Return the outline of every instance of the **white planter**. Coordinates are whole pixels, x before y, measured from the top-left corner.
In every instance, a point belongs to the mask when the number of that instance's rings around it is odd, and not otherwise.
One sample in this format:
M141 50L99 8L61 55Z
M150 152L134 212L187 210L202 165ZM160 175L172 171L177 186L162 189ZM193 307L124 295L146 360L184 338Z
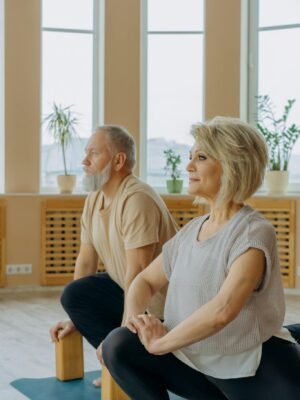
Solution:
M57 182L59 187L60 193L64 194L68 194L72 193L76 184L76 175L61 175L57 176Z
M265 177L265 184L268 194L280 195L285 193L288 187L289 175L288 171L267 171Z

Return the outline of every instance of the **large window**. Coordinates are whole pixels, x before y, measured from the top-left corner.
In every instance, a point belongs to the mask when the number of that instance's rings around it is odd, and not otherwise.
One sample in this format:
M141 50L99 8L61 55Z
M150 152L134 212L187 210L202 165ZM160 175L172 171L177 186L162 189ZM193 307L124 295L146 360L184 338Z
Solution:
M250 117L251 119L256 110L254 96L256 94L262 95L269 94L278 114L281 115L287 99L297 99L290 116L290 121L300 125L300 81L299 77L300 65L300 53L298 48L300 40L300 0L256 0L250 2L253 8L252 13L253 17L252 24L257 27L253 33L254 40L250 52L250 57L257 58L257 69L254 69L252 76L252 84L253 90L251 93L250 103L254 104ZM292 155L289 167L290 173L291 189L300 187L300 140L298 140Z
M144 3L143 18L144 34L143 47L143 112L142 117L143 125L142 129L145 136L143 154L143 174L151 185L158 187L165 186L164 166L165 162L163 151L171 147L182 156L182 164L183 176L186 176L185 169L192 140L189 134L191 124L202 120L203 72L203 0L148 0Z
M43 0L42 7L42 118L50 112L54 102L62 106L72 106L72 110L76 112L79 122L77 127L78 137L68 149L67 160L69 171L77 175L82 175L82 168L81 163L87 138L90 134L93 127L101 122L100 87L100 66L98 62L101 48L99 37L100 15L101 0ZM45 126L42 127L42 188L56 187L55 177L63 172L63 162L60 150L46 131Z

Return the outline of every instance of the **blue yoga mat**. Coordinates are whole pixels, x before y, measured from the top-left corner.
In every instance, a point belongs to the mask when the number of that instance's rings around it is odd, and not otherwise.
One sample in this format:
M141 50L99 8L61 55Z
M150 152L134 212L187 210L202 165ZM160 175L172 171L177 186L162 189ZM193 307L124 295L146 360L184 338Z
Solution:
M54 377L42 378L24 378L16 380L10 383L12 386L26 396L31 400L99 400L99 389L92 386L92 381L99 376L99 371L86 372L83 379L61 382ZM170 393L170 400L181 400L183 399Z

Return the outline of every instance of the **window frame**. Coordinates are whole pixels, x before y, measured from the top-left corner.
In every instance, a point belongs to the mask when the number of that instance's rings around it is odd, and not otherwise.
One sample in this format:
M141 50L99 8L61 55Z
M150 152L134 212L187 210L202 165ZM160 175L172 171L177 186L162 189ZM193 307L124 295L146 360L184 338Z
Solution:
M93 0L93 29L87 29L61 28L42 27L42 5L41 8L41 37L44 32L55 32L60 33L60 32L84 34L91 34L93 38L93 47L92 84L92 119L91 123L93 129L99 125L103 124L104 118L104 53L105 39L104 35L105 29L105 0ZM42 162L40 162L40 193L57 193L57 186L47 186L43 185L42 176ZM77 180L75 191L75 193L79 193L83 192L81 184ZM42 155L42 128L40 134L41 139L40 154L40 158ZM41 98L42 103L42 93L43 89L42 84L43 80L41 77L41 86L40 88ZM41 57L41 72L42 70L42 56ZM42 47L41 54L42 54L44 49ZM41 121L43 117L41 114Z
M4 52L5 46L4 39L5 35L4 0L0 0L0 172L0 193L4 193L5 183L5 125L4 121L5 117L4 115L5 105L4 106L5 98L5 67Z
M141 1L140 18L141 23L140 26L140 68L141 72L140 77L140 144L139 148L140 154L140 176L143 181L147 182L148 169L147 171L148 156L147 147L148 133L147 129L148 115L147 111L148 107L147 97L148 81L148 35L166 34L167 35L185 35L183 34L192 35L205 35L205 22L204 25L203 30L195 31L179 31L175 30L169 31L168 30L164 31L159 30L151 31L148 30L148 0ZM165 186L155 186L155 189L160 193L165 193L166 190ZM205 99L203 90L202 97L202 114L204 111L204 107ZM205 75L205 64L203 60L203 74ZM203 1L203 10L205 15L205 0ZM186 190L186 187L183 188L183 194ZM203 59L205 55L203 51Z
M259 48L259 31L267 31L287 29L300 28L300 24L289 24L275 25L259 28L259 0L247 0L248 12L249 17L248 20L248 35L249 33L248 48L248 98L247 121L255 126L256 122L254 116L257 111L257 104L256 97L258 94L258 70L259 56L258 52ZM293 183L289 182L287 193L288 196L294 193L299 194L300 190L300 183ZM262 188L257 192L265 192L264 188Z

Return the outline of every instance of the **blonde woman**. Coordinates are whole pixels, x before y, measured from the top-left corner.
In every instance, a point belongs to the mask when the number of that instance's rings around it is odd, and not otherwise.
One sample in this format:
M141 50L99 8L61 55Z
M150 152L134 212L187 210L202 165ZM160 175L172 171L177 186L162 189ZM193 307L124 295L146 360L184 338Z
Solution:
M190 161L186 168L189 174L189 194L205 199L210 206L210 213L193 220L164 245L162 253L142 272L134 280L129 290L126 303L128 314L127 327L114 330L104 342L103 349L104 360L114 378L133 400L169 400L168 390L186 399L275 400L300 398L300 347L287 329L282 328L285 310L275 232L271 224L256 211L243 203L261 186L268 160L266 143L260 134L249 125L236 119L218 117L208 122L193 126L192 131L195 143L190 152ZM152 295L169 283L163 322L145 311Z

